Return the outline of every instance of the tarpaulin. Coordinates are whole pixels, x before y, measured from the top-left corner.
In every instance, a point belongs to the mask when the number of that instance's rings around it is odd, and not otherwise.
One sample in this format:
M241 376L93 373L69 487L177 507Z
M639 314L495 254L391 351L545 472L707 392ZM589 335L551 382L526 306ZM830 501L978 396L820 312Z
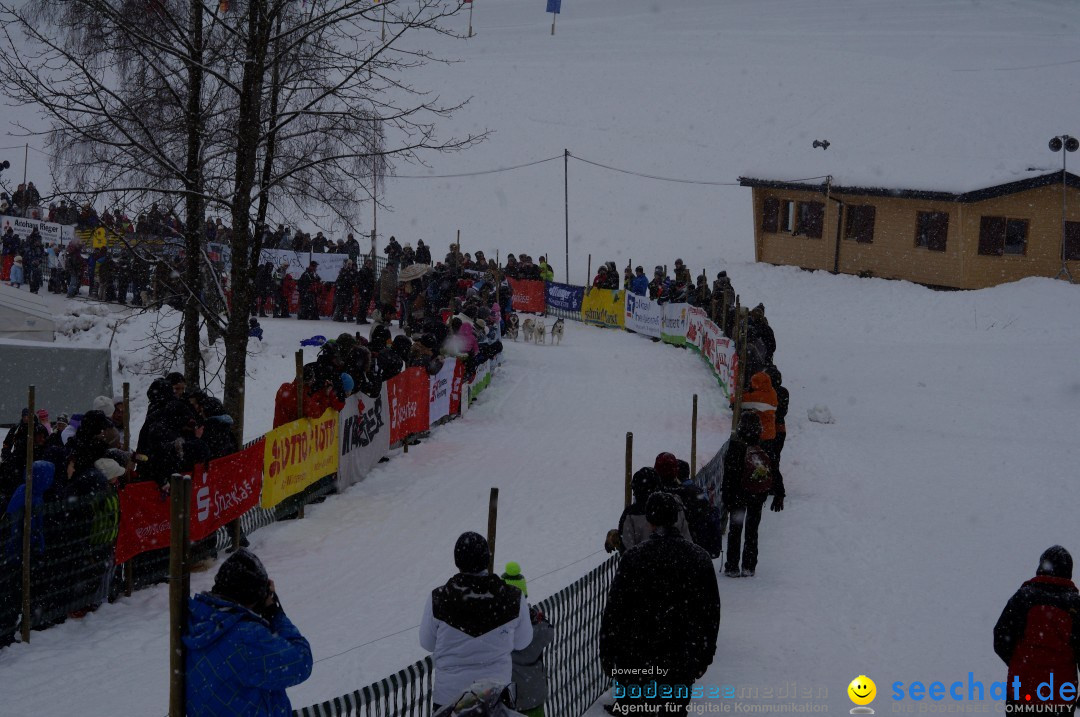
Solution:
M545 286L544 281L508 278L508 282L512 291L512 306L515 311L520 311L536 313L545 313Z
M260 439L244 450L212 461L207 469L193 472L191 516L189 537L192 542L203 539L257 505L260 497L264 462L264 441Z
M370 397L362 393L357 393L347 398L345 407L339 414L339 447L338 486L341 490L363 479L390 450L390 422L387 386L383 384L378 397Z
M120 520L114 556L114 563L123 564L135 556L147 551L170 547L170 503L168 497L154 481L144 481L125 486L119 490Z
M585 293L581 310L583 323L607 327L623 328L625 311L624 298L624 291L598 288L589 288Z
M390 415L390 442L395 445L408 436L424 432L430 428L429 409L430 384L428 375L424 368L412 367L388 381L388 395Z

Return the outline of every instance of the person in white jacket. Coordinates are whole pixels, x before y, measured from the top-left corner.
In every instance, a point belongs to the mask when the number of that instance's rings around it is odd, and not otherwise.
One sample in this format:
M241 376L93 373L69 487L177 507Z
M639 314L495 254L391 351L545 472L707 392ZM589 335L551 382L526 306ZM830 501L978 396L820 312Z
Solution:
M490 553L486 538L474 532L465 532L458 538L454 551L455 564L459 571L444 585L434 589L428 597L420 625L419 640L422 647L434 654L433 712L442 706L455 702L474 682L485 680L509 684L512 679L512 652L529 646L533 633L527 601L521 591L488 572Z

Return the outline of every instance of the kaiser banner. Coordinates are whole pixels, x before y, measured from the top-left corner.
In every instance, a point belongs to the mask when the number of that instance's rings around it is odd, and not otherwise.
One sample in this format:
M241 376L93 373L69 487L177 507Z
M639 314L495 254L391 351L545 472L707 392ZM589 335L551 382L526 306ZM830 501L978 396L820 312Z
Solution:
M0 235L5 234L10 227L15 235L25 240L36 228L42 238L43 243L53 243L60 244L68 242L74 238L74 225L64 225L20 217L4 216L0 220Z
M341 490L363 479L390 450L390 424L389 403L386 384L383 384L379 396L372 398L360 392L346 399L346 405L339 415L339 449L338 488Z
M400 442L410 435L421 433L429 429L430 385L426 370L420 367L413 367L392 378L388 383L388 393L390 416L390 433L389 438L392 445Z
M545 287L546 303L551 308L569 312L581 312L585 291L584 287L552 282L546 282Z
M328 408L318 419L304 418L278 427L266 434L264 453L264 481L260 505L264 508L272 508L286 498L299 492L316 481L338 470L338 413Z
M459 362L453 358L448 358L439 373L430 377L429 420L431 424L449 416L460 413L460 402L463 367L459 370Z
M623 328L625 311L624 298L624 291L594 288L590 288L585 291L581 312L583 323L607 327Z
M154 481L143 481L124 486L119 492L120 520L113 562L118 565L126 562L135 556L147 551L170 547L170 505L168 497Z
M261 492L264 457L264 443L261 439L242 451L211 461L207 470L196 470L193 474L190 537L192 541L201 540L254 507L258 504Z
M545 285L543 281L535 280L528 280L507 278L512 291L512 306L515 311L520 311L536 313L545 313Z
M625 292L625 328L643 335L657 338L661 337L661 327L663 319L663 306L648 298L636 295L631 292Z
M688 313L689 305L685 303L674 304L668 303L663 306L663 321L661 331L661 338L664 342L680 346L685 344L688 324Z

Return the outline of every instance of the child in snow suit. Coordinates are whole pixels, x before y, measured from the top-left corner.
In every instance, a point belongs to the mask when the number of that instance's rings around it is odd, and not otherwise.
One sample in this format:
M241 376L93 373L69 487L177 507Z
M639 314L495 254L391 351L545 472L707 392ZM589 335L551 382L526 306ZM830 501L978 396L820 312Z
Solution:
M512 678L517 688L516 710L530 717L544 717L543 706L547 696L547 673L543 658L543 650L554 640L554 628L537 606L530 606L529 611L533 632L533 639L526 648L512 652ZM501 577L508 584L518 588L527 598L527 583L521 572L519 564L515 562L508 562Z

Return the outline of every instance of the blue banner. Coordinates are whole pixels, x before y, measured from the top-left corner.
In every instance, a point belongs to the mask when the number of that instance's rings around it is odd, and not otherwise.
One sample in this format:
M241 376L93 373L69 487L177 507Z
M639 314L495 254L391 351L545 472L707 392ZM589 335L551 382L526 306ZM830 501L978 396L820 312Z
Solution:
M547 0L547 8L546 13L552 13L559 14L561 9L561 0Z
M584 297L584 287L552 282L546 282L545 286L546 304L552 308L572 312L580 312Z

